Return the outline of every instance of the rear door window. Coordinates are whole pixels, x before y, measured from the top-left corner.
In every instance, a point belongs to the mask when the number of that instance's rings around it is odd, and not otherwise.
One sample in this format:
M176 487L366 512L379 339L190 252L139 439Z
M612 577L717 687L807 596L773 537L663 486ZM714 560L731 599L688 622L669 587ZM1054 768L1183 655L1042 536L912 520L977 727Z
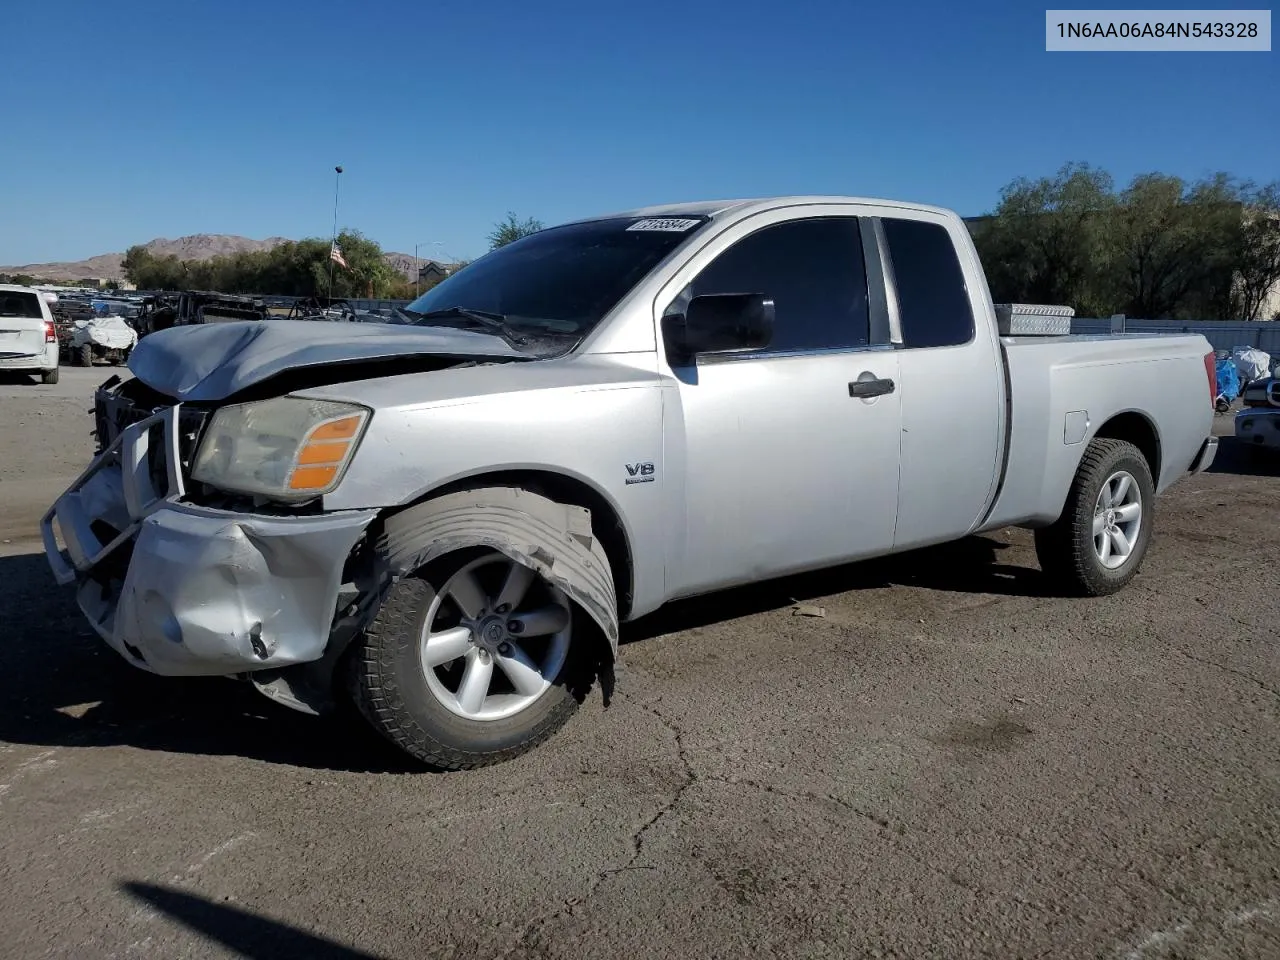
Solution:
M975 326L963 270L949 232L940 224L908 219L883 218L882 222L896 286L904 345L913 348L952 346L967 343L973 338Z

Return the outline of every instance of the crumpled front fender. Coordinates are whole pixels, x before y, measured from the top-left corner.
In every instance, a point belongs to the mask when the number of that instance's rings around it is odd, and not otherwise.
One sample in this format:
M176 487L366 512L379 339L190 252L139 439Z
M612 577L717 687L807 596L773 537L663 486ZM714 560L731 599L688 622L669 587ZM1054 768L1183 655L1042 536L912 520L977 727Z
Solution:
M378 541L378 553L393 577L403 577L438 557L460 549L484 545L530 567L561 589L593 619L609 642L611 656L616 657L619 634L617 603L613 578L605 551L592 531L590 512L582 507L560 503L523 489L508 487L485 487L448 494L423 502L387 517Z

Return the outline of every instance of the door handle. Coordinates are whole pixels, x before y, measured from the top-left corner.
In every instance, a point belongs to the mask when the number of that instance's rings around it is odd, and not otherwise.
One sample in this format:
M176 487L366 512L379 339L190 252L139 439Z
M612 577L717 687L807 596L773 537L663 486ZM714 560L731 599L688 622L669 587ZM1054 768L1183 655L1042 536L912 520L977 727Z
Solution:
M893 379L875 379L861 380L849 382L848 387L850 397L865 398L875 397L891 393L896 389Z

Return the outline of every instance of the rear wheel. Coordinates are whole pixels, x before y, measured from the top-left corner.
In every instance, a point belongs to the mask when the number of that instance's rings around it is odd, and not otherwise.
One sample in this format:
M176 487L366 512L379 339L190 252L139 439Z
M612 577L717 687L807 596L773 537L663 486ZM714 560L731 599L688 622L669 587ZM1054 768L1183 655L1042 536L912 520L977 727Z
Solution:
M1154 484L1150 468L1141 452L1130 442L1098 437L1089 443L1070 489L1062 515L1053 525L1035 531L1036 552L1043 571L1070 592L1091 597L1116 593L1137 575L1149 546L1153 519Z
M80 347L79 356L80 365L86 367L91 367L93 364L94 354L92 346L88 344L85 344Z
M59 368L55 366L55 368L41 372L41 382L44 384L57 384L59 381Z
M532 569L488 548L459 550L431 562L392 586L355 654L353 699L365 717L398 747L434 767L456 770L483 766L515 758L550 737L575 713L578 703L566 683L574 654L574 607L564 593Z

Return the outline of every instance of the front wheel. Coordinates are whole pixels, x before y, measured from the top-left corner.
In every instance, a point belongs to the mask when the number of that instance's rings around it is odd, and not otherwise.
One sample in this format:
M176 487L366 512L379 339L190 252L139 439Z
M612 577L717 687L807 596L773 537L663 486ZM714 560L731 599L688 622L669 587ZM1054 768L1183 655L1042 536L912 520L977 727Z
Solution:
M83 344L79 351L80 365L86 367L92 367L94 360L94 352L92 346L88 344Z
M1042 570L1072 593L1088 596L1102 596L1118 592L1137 575L1149 546L1154 516L1154 484L1148 463L1136 446L1125 441L1098 437L1089 443L1070 489L1062 515L1053 525L1035 530L1035 547Z
M578 703L566 682L574 652L574 608L565 594L533 570L491 549L468 549L442 556L392 586L360 643L353 665L353 696L362 714L397 746L433 767L454 770L486 766L522 755L555 733L576 711Z

